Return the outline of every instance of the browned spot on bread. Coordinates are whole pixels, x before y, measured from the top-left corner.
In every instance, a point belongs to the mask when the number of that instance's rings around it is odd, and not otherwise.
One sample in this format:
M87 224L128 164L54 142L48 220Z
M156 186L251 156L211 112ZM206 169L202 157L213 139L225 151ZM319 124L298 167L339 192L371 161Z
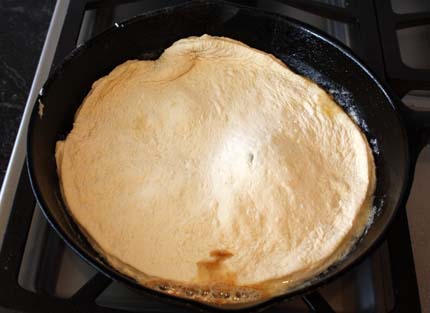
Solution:
M233 285L236 283L236 273L230 272L225 264L225 260L233 256L233 253L226 250L212 250L210 254L211 259L197 262L198 270L197 278L195 279L197 282L214 283L220 282Z
M226 250L225 250L219 249L221 250L214 250L210 252L210 256L219 259L221 261L223 261L228 258L232 257L234 254Z

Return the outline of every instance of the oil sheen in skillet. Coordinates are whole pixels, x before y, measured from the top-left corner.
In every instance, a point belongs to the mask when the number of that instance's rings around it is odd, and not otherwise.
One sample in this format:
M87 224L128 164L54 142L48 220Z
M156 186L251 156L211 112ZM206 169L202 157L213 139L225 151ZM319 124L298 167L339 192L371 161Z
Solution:
M206 303L227 305L259 302L283 292L319 273L345 254L354 241L363 231L370 214L375 183L375 167L369 144L359 128L339 106L316 84L294 73L273 56L231 39L206 35L178 40L155 61L130 60L118 66L108 75L95 82L76 115L74 126L66 140L57 142L56 159L64 199L72 216L93 245L112 266L146 286L164 292Z

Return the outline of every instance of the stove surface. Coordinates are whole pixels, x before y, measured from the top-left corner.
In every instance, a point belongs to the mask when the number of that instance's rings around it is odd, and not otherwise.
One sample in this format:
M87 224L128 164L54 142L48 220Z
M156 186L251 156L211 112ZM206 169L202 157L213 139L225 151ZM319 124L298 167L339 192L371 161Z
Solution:
M93 312L95 301L97 312L188 312L188 309L159 302L121 284L110 280L94 270L67 247L63 243L49 226L35 203L28 185L24 163L26 129L30 112L36 97L53 64L57 64L72 48L83 43L105 29L138 14L187 1L109 1L102 5L102 1L58 0L51 25L33 85L0 197L0 245L7 234L11 238L8 242L4 241L0 251L0 286L3 278L11 279L9 273L15 270L18 274L17 284L24 289L38 295L40 302L49 300L49 304L20 305L18 300L9 302L9 307L22 312L46 312L47 307L53 311L74 312ZM335 37L353 49L382 79L390 72L384 68L386 64L377 29L381 13L373 0L355 1L332 0L320 1L270 1L244 1L249 5L257 6L265 10L279 13L308 23ZM393 245L385 242L358 266L318 291L336 312L395 312L401 312L410 303L416 303L413 293L406 296L403 289L395 284L397 268L402 265L393 264L390 255ZM418 160L415 178L407 206L407 215L401 216L409 225L420 296L422 311L430 313L430 231L425 221L430 221L429 193L430 167L430 147L426 147ZM429 69L429 59L425 51L430 51L430 25L402 29L396 33L400 43L401 57L404 63L411 67ZM403 99L405 103L420 110L430 110L430 94L420 87L407 93ZM297 298L270 308L267 312L311 312L305 302L312 299ZM396 14L404 14L417 11L430 11L425 5L426 1L408 1L392 0L392 7ZM26 234L5 232L8 223L27 230ZM24 251L21 265L11 262L21 258L14 253L20 248ZM400 222L392 228L397 230L406 226ZM0 294L0 313L3 300ZM64 305L63 300L68 301L67 310ZM13 308L11 303L18 303ZM429 46L425 45L429 38ZM413 304L410 309L415 310Z

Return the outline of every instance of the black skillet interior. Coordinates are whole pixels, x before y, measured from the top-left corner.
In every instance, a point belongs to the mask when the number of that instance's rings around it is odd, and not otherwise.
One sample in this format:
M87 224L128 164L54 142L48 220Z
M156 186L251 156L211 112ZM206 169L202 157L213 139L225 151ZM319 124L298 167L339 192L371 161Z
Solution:
M158 293L146 290L138 285L131 279L113 269L97 254L71 220L62 201L56 169L54 154L56 141L65 137L71 129L75 112L95 80L107 74L117 65L129 59L155 59L176 40L189 36L207 34L225 36L239 40L255 48L272 53L283 61L294 71L310 78L327 91L358 123L372 145L377 166L377 189L375 199L377 213L372 225L353 250L345 259L311 281L306 286L280 297L285 299L305 291L331 279L360 259L381 236L391 220L403 194L408 176L408 150L405 132L394 108L392 98L367 70L340 45L322 36L307 26L284 17L220 2L202 2L198 1L138 17L107 31L73 52L48 80L32 114L28 138L28 164L33 188L40 206L51 224L65 241L82 257L99 270L111 277L156 296ZM43 117L39 116L39 100L44 104Z

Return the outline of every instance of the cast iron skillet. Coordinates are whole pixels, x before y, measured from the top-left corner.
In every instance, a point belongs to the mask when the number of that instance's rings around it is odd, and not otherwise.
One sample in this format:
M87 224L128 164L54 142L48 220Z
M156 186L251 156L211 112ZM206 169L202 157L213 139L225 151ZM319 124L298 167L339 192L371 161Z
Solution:
M380 239L392 220L397 208L405 202L409 190L417 154L429 138L430 114L409 111L390 90L381 84L367 68L340 43L297 21L277 15L222 2L202 2L198 1L140 16L103 33L72 52L47 81L32 113L28 134L27 158L31 181L36 198L50 224L73 250L95 268L106 275L153 296L170 302L187 304L192 307L209 308L188 300L174 298L140 286L132 279L118 272L103 260L89 244L67 213L60 192L54 155L56 141L65 137L71 129L75 112L95 80L107 74L117 65L129 59L155 59L176 40L193 35L207 34L225 36L239 40L253 47L273 54L287 64L292 70L313 80L333 96L336 101L356 120L372 145L377 168L377 185L374 204L376 209L374 221L347 257L297 289L259 305L256 309L309 291L336 277L363 258ZM39 114L39 103L44 104L43 115Z

